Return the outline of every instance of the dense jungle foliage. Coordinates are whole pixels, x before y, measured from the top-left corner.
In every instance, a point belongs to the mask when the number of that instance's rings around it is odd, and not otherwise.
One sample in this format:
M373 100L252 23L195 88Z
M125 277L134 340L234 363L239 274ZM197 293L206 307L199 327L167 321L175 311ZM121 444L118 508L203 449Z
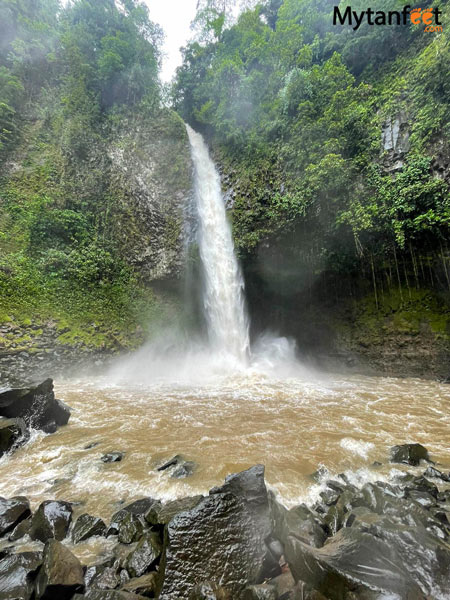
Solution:
M66 341L79 341L90 330L96 343L102 344L105 337L98 332L102 326L117 333L136 326L136 322L151 302L150 293L141 286L136 272L128 266L118 248L115 206L120 199L107 178L104 159L109 132L121 123L141 114L144 120L165 123L161 111L161 88L159 80L161 29L150 20L146 4L127 0L118 5L112 0L79 0L63 5L57 0L0 0L0 321L57 318L62 331L70 330Z
M365 21L357 31L347 25L333 25L334 0L268 0L242 13L234 24L227 25L228 14L221 3L210 1L196 22L201 29L197 39L184 49L184 63L178 70L173 92L174 104L183 117L208 136L234 189L233 222L236 242L247 264L256 262L287 286L333 279L348 294L348 277L358 278L364 271L378 296L380 287L403 287L436 286L441 290L450 289L448 253L450 214L449 184L450 84L450 8L446 1L432 4L442 11L443 32L424 32L424 25L369 26ZM369 5L375 10L401 10L406 2L378 0ZM357 12L367 10L367 3L357 0L340 4L342 14L347 5ZM388 143L395 129L399 139Z

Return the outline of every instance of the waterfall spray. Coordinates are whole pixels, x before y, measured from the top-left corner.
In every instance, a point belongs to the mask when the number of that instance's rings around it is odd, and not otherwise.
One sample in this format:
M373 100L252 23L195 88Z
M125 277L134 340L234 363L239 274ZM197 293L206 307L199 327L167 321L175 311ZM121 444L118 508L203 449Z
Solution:
M196 205L199 219L198 242L204 275L203 306L207 324L209 341L213 351L228 355L241 363L246 363L249 353L249 327L245 307L243 277L235 255L230 225L227 220L226 212L222 194L219 175L215 166L209 155L208 149L201 135L186 124L195 172L195 191Z

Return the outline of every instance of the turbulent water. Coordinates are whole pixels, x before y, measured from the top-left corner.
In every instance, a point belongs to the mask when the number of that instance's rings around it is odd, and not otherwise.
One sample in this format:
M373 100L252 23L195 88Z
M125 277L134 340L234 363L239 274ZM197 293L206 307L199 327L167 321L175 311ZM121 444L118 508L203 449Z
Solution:
M209 331L209 340L183 340L177 330L163 332L160 337L130 357L118 359L104 378L83 376L76 380L56 382L56 394L73 408L69 424L50 436L35 431L29 443L11 455L0 458L1 496L26 495L35 507L44 499L58 498L74 502L75 511L108 517L125 502L146 496L166 499L206 492L228 475L260 462L266 465L266 479L287 505L316 499L321 488L308 476L322 464L334 477L343 472L354 482L394 478L402 467L388 463L389 446L406 442L421 442L441 468L450 468L450 431L448 417L450 386L422 380L333 375L316 372L303 366L296 356L295 345L287 339L263 334L249 349L248 326L244 308L243 285L222 200L218 176L201 136L188 129L196 172L197 207L199 215L199 245L205 274L204 305ZM196 463L193 475L184 479L172 479L170 470L158 473L157 467L177 453ZM96 539L74 550L87 563L99 554L98 545L112 542ZM102 454L116 450L126 453L122 462L106 464L101 461Z
M335 475L345 471L351 478L363 481L389 478L402 467L388 463L388 450L393 444L415 441L426 445L433 459L450 469L450 432L448 417L450 386L429 381L356 376L346 377L311 373L293 365L290 375L277 375L262 364L244 372L211 377L200 383L183 382L168 378L141 385L112 384L110 377L87 382L85 378L56 385L56 394L72 407L70 423L55 434L34 433L32 440L12 456L0 458L1 496L25 494L35 506L44 499L59 498L80 503L76 509L108 517L122 502L145 496L171 498L205 492L222 481L226 475L259 463L265 463L267 482L278 490L287 505L314 499L320 488L307 476L323 464ZM192 477L179 480L171 478L169 472L158 472L155 467L179 452L198 465ZM113 449L126 452L121 463L104 464L100 457ZM382 468L372 467L374 460L384 463ZM94 442L99 444L89 449L84 448Z
M219 175L215 166L209 155L208 150L202 136L187 125L187 129L195 172L195 192L199 223L199 248L204 274L204 308L208 329L208 333L212 351L235 359L242 364L246 361L249 350L249 334L244 302L244 281L234 251L231 229L226 216Z

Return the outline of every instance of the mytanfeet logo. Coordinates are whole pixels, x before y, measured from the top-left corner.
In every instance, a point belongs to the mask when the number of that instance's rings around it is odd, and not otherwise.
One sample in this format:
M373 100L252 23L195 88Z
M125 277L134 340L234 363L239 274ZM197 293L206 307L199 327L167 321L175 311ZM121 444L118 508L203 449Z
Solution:
M438 8L413 8L407 4L401 11L385 11L368 8L364 11L355 11L349 6L342 11L338 6L334 6L333 19L333 23L335 26L338 22L342 25L348 24L356 31L366 19L368 25L406 25L411 22L414 25L425 25L424 31L429 32L443 32L441 20L442 11Z

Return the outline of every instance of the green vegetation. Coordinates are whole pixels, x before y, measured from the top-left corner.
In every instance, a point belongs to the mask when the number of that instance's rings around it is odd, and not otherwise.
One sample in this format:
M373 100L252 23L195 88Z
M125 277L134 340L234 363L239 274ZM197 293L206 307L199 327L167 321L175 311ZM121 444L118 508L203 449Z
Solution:
M226 27L227 12L212 0L203 9L203 33L184 50L184 64L179 68L173 90L174 103L183 117L210 139L235 191L233 217L235 241L248 265L264 254L266 263L289 264L287 279L307 279L322 287L325 279L368 277L376 297L382 286L430 286L449 291L450 157L448 138L450 127L450 6L445 2L437 3L443 12L443 33L426 33L423 26L370 26L364 23L356 32L349 26L333 25L333 1L325 0L265 0L241 14L234 24ZM370 5L375 10L401 9L404 3L378 0ZM358 11L368 8L362 0L340 4ZM386 143L398 133L397 144Z
M139 232L125 186L117 177L108 154L122 140L130 146L126 136L138 123L156 142L159 137L182 138L185 134L178 117L162 106L158 74L162 31L149 20L146 4L133 0L125 0L120 7L112 0L78 0L64 7L56 0L1 0L0 5L0 257L0 323L13 322L26 326L55 321L61 343L117 348L138 344L147 325L172 309L163 306L163 300L149 286L126 252ZM165 171L171 178L183 176L175 160L174 167ZM176 223L172 223L166 234L172 243L176 232ZM120 226L129 226L125 241ZM20 345L31 340L14 339ZM39 330L33 330L30 335L38 336Z

